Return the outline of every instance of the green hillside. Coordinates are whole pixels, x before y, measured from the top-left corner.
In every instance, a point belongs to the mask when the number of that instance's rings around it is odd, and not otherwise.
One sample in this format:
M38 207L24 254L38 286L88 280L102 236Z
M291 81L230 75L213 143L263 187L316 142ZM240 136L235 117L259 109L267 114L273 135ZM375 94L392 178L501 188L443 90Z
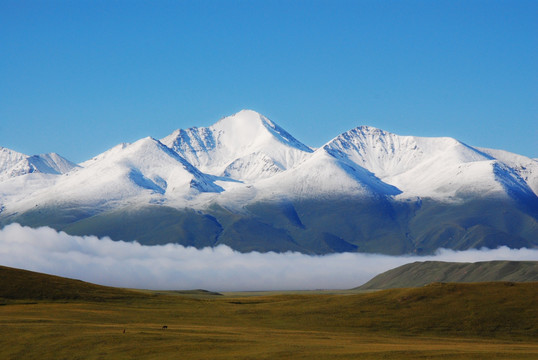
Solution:
M380 274L365 284L355 289L361 290L418 287L435 282L489 282L498 281L521 282L529 282L538 281L538 261L494 261L470 263L463 263L433 261L417 262L404 265Z

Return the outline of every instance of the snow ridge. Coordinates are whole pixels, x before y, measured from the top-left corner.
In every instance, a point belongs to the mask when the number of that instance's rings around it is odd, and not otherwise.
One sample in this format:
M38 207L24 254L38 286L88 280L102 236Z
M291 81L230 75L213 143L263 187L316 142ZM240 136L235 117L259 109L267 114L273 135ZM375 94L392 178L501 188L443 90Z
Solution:
M497 159L494 152L472 147L452 138L430 138L410 136L401 136L368 126L360 126L338 136L322 147L335 156L346 158L353 163L370 171L385 183L392 185L401 191L400 198L429 197L447 201L451 201L471 196L501 196L514 193L537 194L531 190L531 182L525 181L525 177L534 179L538 171L532 169L530 174L508 170L511 166ZM510 157L513 166L523 160ZM514 192L513 187L520 189ZM527 159L527 163L533 160Z
M56 174L57 175L66 173L79 166L55 153L43 154L30 156L5 148L0 147L0 181L32 173Z

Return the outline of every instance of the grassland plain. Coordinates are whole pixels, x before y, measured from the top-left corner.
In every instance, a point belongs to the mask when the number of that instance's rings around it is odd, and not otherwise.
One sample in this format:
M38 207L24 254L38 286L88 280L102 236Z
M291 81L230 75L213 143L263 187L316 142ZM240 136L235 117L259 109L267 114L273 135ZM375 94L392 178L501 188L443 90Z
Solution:
M50 290L56 295L52 300L45 290L35 299L16 289L34 287L34 283L20 275L10 293L4 292L0 304L0 359L384 359L536 359L538 355L538 283L434 284L419 288L395 289L364 293L343 292L337 293L214 294L197 291L187 293L175 292L144 292L98 287L102 292L89 298L81 295L75 299L70 295L62 299L58 291ZM95 285L74 281L61 290L69 294L81 287L90 288ZM9 281L0 270L0 289ZM58 283L62 278L52 278Z

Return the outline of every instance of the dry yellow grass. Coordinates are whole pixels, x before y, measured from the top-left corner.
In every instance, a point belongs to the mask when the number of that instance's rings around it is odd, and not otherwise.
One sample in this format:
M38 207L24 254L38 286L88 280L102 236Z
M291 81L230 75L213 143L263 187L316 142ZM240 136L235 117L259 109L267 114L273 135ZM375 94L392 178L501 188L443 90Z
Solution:
M60 278L47 279L45 275L25 274L39 281L52 281L60 287L52 289L39 285L34 290L28 277L18 274L4 290L5 296L0 305L0 359L273 359L538 359L538 283L514 284L506 283L456 284L436 284L421 288L388 290L364 294L268 293L259 294L215 296L199 292L154 294L150 292L132 292L92 286L81 282L62 282ZM0 287L10 279L0 277ZM39 300L27 299L37 293ZM61 300L63 291L69 295Z
M520 333L512 339L507 331L492 337L464 334L447 329L446 335L428 328L417 329L417 323L403 324L398 328L392 329L387 317L394 316L390 307L376 314L379 301L392 301L393 292L356 295L277 295L273 296L197 298L178 296L163 296L125 301L16 304L0 306L0 359L266 359L373 359L396 358L463 359L536 359L538 355L538 340ZM352 305L357 305L357 310L349 310ZM406 320L397 316L395 322Z
M422 336L409 336L363 331L311 329L282 329L263 322L258 323L247 321L237 314L224 314L222 319L204 317L203 308L208 307L224 310L219 304L204 301L201 308L191 302L188 307L193 309L192 315L184 318L176 313L176 306L184 307L186 302L180 301L179 305L159 303L153 307L151 303L128 306L120 305L78 303L62 304L36 304L3 306L0 310L0 358L5 359L237 359L378 359L386 358L479 359L535 359L538 354L538 342ZM208 311L211 317L215 315L215 311ZM162 331L162 325L167 325L168 329Z

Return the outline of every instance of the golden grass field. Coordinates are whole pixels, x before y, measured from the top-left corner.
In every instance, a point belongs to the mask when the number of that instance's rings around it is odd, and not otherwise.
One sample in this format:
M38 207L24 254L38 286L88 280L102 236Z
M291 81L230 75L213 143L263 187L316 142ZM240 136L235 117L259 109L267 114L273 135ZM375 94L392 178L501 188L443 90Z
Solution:
M61 299L59 293L52 291L55 299L48 299L49 294L42 291L39 300L17 298L4 293L0 298L0 359L538 359L538 283L433 284L422 288L396 289L367 293L342 292L333 294L315 293L262 293L211 295L200 292L174 293L137 292L96 286L80 282L72 284L80 296L76 298L64 287L69 299ZM21 282L15 289L23 287Z

